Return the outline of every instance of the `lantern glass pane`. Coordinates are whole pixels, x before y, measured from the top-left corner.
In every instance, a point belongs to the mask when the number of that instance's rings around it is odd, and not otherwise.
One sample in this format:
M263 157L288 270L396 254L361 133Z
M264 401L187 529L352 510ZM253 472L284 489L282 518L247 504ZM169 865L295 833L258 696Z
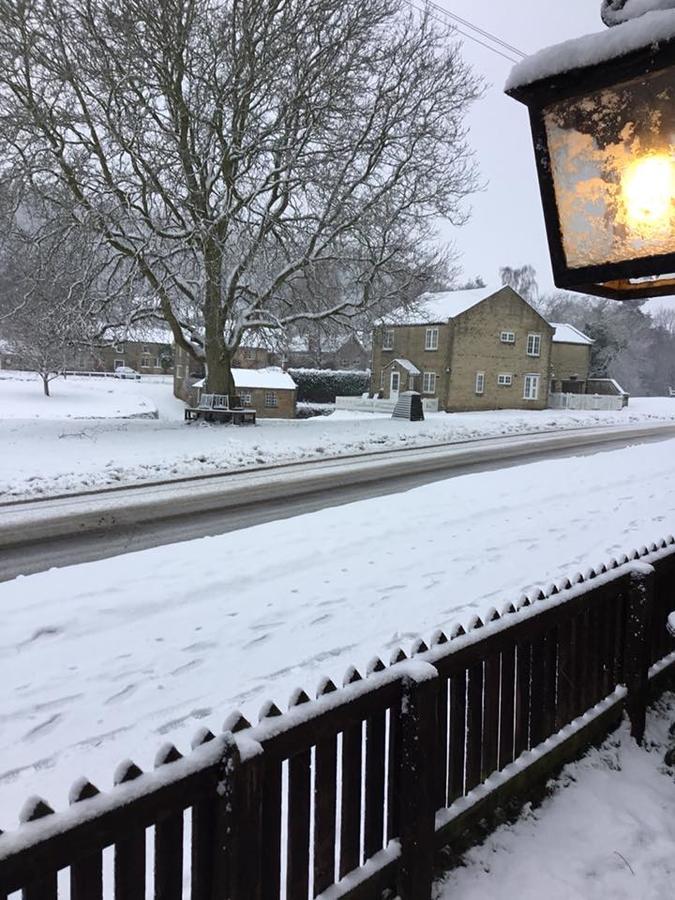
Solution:
M544 115L556 199L567 266L573 268L621 262L675 252L675 69L671 68L586 95L562 101L545 108Z

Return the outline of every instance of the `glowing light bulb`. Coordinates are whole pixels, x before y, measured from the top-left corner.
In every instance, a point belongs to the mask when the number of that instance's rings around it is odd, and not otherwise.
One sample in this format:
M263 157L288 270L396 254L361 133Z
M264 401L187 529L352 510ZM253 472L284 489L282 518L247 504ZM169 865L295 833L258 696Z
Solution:
M626 212L628 226L645 235L670 228L671 213L675 196L675 167L670 157L665 155L650 155L637 160L628 167L622 176L622 191Z

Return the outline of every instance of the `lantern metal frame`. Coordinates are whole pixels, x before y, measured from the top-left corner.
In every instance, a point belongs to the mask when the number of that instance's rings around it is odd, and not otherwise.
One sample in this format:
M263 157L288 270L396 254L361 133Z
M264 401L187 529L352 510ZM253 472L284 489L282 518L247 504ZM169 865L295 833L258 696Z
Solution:
M530 84L509 88L506 93L528 107L542 204L555 284L561 288L612 299L628 300L675 294L675 252L575 268L568 267L563 246L562 229L558 211L544 113L551 105L560 101L581 98L595 91L618 86L625 82L671 68L675 79L675 38L603 62L547 77ZM674 277L655 281L632 282L631 279L653 277L672 273Z

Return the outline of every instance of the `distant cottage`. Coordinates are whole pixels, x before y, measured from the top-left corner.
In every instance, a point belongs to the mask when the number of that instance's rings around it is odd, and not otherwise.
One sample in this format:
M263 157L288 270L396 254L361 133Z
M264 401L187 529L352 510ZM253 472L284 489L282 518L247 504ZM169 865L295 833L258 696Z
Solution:
M502 409L545 409L552 394L624 394L612 379L590 379L590 354L593 340L569 324L548 322L529 303L509 286L494 290L486 288L423 294L411 309L396 311L380 321L373 335L371 392L386 399L396 399L401 391L414 390L423 394L427 406L443 411L472 411Z
M505 408L542 409L547 407L553 328L538 312L509 286L491 292L481 289L424 294L412 310L395 312L382 321L373 335L372 389L388 399L395 399L402 390L414 390L437 402L439 410L452 411L481 410Z

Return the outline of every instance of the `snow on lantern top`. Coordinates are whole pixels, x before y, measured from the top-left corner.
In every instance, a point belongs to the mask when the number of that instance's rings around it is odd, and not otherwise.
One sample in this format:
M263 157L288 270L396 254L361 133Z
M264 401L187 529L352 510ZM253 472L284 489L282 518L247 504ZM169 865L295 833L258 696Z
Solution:
M627 19L604 33L590 35L543 50L514 67L506 86L507 93L528 106L555 281L558 286L617 299L628 299L675 293L675 9L643 10L648 4L675 5L675 0L609 0L612 14Z

